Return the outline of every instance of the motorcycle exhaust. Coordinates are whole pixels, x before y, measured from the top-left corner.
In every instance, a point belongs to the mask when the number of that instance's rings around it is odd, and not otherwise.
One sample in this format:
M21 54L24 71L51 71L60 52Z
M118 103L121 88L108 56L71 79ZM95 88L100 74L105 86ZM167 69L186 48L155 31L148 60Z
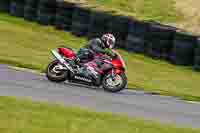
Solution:
M66 62L64 58L55 50L52 50L52 54L54 55L56 59L58 59L61 64L62 64L69 70L73 73L74 73L73 69L70 65L70 64Z

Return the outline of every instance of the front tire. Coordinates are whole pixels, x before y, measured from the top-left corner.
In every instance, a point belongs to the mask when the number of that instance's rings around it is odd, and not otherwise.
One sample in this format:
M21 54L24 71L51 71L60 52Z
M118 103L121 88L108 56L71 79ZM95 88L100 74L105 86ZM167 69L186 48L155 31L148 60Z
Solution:
M111 77L111 75L110 74L105 76L102 81L102 85L105 91L115 93L120 91L126 88L127 82L127 78L125 74L126 73L120 73L122 74L118 74L117 77L120 78L121 82L120 83L113 86L108 83Z
M66 71L62 70L64 71L57 71L55 70L58 65L61 65L59 61L57 60L55 60L51 62L48 66L46 70L46 76L48 79L49 80L53 82L58 82L56 83L63 82L66 80L67 80L68 76L68 71L64 70Z

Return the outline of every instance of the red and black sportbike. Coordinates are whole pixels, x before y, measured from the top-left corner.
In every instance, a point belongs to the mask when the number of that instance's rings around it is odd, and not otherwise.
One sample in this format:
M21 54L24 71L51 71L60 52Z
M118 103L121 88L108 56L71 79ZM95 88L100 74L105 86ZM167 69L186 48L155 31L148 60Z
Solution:
M124 89L127 85L127 78L125 73L126 69L125 63L124 62L119 53L114 50L112 51L114 52L116 56L114 58L101 54L94 55L92 60L85 63L76 63L76 51L75 53L72 49L65 47L60 47L52 51L53 56L54 54L55 60L50 63L47 68L46 73L47 78L51 81L56 82L63 82L67 80L70 82L74 82L82 84L86 84L91 86L95 86L102 87L107 91L112 92L118 92Z

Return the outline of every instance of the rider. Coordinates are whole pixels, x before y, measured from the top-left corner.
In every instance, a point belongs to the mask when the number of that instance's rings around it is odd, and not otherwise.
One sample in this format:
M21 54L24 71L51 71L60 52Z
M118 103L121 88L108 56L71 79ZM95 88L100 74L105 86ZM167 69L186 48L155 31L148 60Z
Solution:
M116 39L113 34L107 33L108 34L104 34L101 38L96 38L89 41L88 45L87 45L83 48L80 49L77 54L77 61L78 63L83 62L83 60L87 62L90 60L92 60L94 55L97 54L104 54L108 55L112 57L113 56L115 56L113 52L112 53L112 49L113 49L115 45Z
M96 38L89 41L88 45L87 45L83 48L82 48L78 51L77 56L76 63L79 65L84 64L92 60L93 60L94 55L99 54L107 55L111 57L112 58L113 58L117 55L111 50L113 49L115 45L116 39L113 34L107 33L108 34L104 34L101 38ZM88 74L92 72L89 72L83 67L81 71L85 76L89 76L90 75ZM99 78L94 74L93 75L92 73L93 77ZM101 66L101 64L98 65ZM97 61L96 63L98 63ZM100 61L99 63L101 63Z

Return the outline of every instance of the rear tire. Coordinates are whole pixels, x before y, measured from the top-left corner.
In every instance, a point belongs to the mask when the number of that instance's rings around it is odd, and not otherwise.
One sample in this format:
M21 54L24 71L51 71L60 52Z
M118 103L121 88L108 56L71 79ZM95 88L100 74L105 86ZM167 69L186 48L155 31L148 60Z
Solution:
M54 72L53 70L56 66L60 64L61 63L57 60L55 60L51 62L48 66L46 70L46 76L48 79L49 80L53 82L57 82L58 83L63 82L68 79L68 71L62 71L58 73Z
M127 78L125 74L126 73L122 73L117 76L120 76L121 80L122 83L120 85L113 87L108 86L107 81L110 76L108 75L105 76L102 81L102 85L105 91L115 93L120 91L126 88L127 82Z

